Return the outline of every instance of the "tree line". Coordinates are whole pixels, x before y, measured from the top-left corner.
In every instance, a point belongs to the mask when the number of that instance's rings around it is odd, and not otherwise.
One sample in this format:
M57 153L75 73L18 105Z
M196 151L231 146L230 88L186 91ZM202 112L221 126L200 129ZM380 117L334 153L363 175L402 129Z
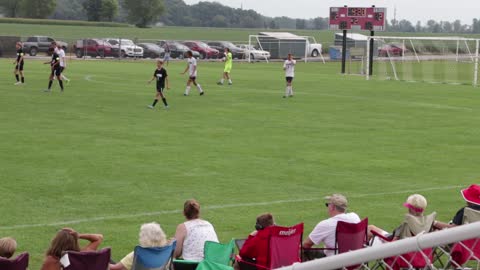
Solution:
M309 19L298 19L286 17L269 17L261 15L255 11L229 7L216 2L210 2L202 1L193 5L188 5L182 0L41 0L0 0L0 12L7 17L46 18L68 20L107 21L126 22L142 27L158 24L172 26L188 26L234 28L290 29L327 30L329 19L320 17ZM425 25L419 21L414 24L407 20L392 20L387 23L387 31L394 32L419 32L442 33L480 33L480 19L473 19L472 24L462 24L460 20L448 21L441 21L429 20Z

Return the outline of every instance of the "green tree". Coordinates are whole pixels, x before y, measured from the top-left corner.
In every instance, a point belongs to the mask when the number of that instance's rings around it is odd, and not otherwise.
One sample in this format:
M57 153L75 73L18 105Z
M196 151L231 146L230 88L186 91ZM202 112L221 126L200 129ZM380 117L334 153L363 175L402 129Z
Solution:
M113 21L116 16L117 16L119 7L118 2L117 0L103 0L102 5L100 12L100 19L103 21Z
M57 0L57 5L55 11L51 17L49 17L53 19L72 20L87 20L86 12L83 8L83 4L86 0Z
M146 27L150 24L155 22L165 10L162 0L124 0L124 6L128 13L127 19L130 23L134 24L138 27Z
M22 4L24 0L0 0L0 9L3 14L7 17L18 17L18 14L20 10Z
M40 1L36 0L22 0L20 6L22 11L22 15L25 17L30 18L37 18L41 19L46 18L52 14L55 10L57 2L57 0L44 0Z
M100 21L100 15L102 8L102 0L87 0L83 3L83 7L87 14L88 21Z

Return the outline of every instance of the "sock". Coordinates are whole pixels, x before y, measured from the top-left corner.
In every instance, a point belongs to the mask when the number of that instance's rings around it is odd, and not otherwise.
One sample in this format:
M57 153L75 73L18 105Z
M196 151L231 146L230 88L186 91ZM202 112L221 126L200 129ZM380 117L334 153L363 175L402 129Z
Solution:
M19 75L16 74L15 77L16 77L16 81L19 82Z
M157 104L158 100L159 99L155 99L152 105L153 107Z
M65 80L69 81L69 80L66 76L62 74L62 78Z
M24 77L22 76L21 78L21 82L24 83L25 81Z
M222 78L220 81L221 85L222 84L224 83L224 79Z
M197 88L201 94L203 91L203 89L202 89L200 84L197 84Z
M291 85L289 88L289 92L290 96L293 96L293 88Z
M228 80L229 84L232 84L232 80L230 79Z
M189 95L190 89L192 87L188 86L187 85L185 92L186 95Z
M169 107L168 106L166 99L167 98L162 98L163 104L164 102L165 107Z
M288 96L289 94L289 86L287 86L285 92L285 96Z
M61 89L63 92L64 88L63 85L63 81L60 79L58 81Z
M50 90L52 86L53 80L50 80L48 86L49 91Z

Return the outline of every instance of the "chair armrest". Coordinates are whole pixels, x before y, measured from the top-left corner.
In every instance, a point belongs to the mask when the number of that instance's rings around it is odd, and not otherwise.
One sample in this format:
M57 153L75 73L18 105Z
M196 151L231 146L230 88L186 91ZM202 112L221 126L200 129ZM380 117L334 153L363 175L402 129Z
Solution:
M391 242L393 240L389 238L378 232L374 230L371 230L371 232L374 237L378 237L382 240L387 242Z

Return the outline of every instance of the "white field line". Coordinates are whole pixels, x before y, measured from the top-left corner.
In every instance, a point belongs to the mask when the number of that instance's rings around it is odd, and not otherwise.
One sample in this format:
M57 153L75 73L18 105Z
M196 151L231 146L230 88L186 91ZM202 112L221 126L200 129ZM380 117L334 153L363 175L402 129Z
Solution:
M23 224L8 226L0 226L0 230L7 230L31 228L42 227L61 226L84 223L89 223L99 221L122 219L128 219L151 216L174 214L179 214L183 211L178 209L176 210L169 210L153 212L147 212L132 214L109 216L104 216L89 218L65 221L59 221L50 223L28 224ZM202 207L204 209L212 210L217 209L221 209L245 207L254 207L266 205L297 203L316 201L324 199L322 198L307 198L303 199L280 200L264 202L244 203L230 204L214 205ZM430 191L443 190L458 189L465 186L461 185L455 186L436 187L421 189L396 191L394 192L386 192L365 194L349 195L348 198L356 198L402 194L407 194Z

